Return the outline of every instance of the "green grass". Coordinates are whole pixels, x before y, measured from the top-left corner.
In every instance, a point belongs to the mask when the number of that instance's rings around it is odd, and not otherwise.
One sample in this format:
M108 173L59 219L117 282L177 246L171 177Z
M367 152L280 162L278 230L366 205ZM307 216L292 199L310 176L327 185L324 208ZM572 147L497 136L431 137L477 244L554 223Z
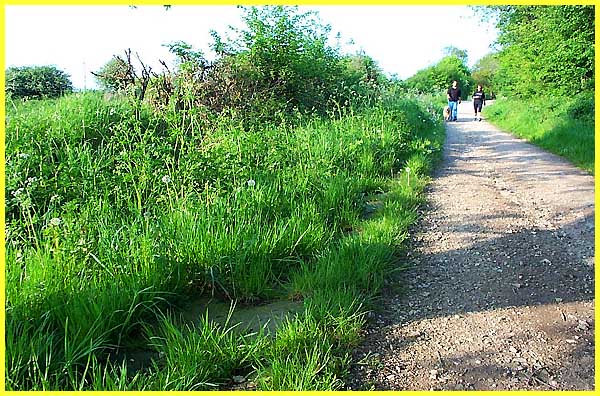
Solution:
M195 112L155 113L118 98L108 100L98 93L83 93L60 99L7 104L6 129L6 382L8 390L190 390L218 388L240 373L252 379L260 390L339 389L349 360L348 349L357 343L364 317L383 285L384 273L400 265L398 259L431 165L439 156L444 130L436 105L406 98L387 98L371 108L341 110L332 118L308 118L296 125L265 125L263 129L244 130L224 117L206 124ZM206 318L196 325L183 325L171 311L181 302L202 294L256 305L283 298L303 300L305 311L282 325L275 334L241 334L230 328L234 323L220 328ZM119 351L141 346L155 352L153 365L133 373L126 360L114 361ZM368 218L363 217L367 200L381 200L382 206Z
M494 105L485 108L484 113L489 120L501 128L549 151L567 159L577 166L593 174L594 170L594 143L594 100L593 95L584 93L571 98L539 98L526 100L510 99L498 99Z

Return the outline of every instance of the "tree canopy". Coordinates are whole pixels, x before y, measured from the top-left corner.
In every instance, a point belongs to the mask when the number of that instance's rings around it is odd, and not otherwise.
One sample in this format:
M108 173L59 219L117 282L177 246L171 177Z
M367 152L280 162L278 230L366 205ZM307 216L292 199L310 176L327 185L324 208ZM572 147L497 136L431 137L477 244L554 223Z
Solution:
M471 73L466 63L466 51L457 49L453 47L446 49L453 54L444 57L437 63L429 67L420 70L414 75L405 81L407 87L421 93L434 93L445 90L450 87L452 81L456 80L461 88L464 97L470 92L473 87L473 81L471 77Z
M5 89L7 96L15 98L55 98L73 91L73 87L68 74L54 66L24 66L22 67L12 67L7 69L5 73L6 83Z
M514 96L529 97L541 94L571 95L580 91L593 90L594 81L595 41L594 35L595 23L593 6L560 5L562 6L487 6L482 12L497 17L498 41L501 49L496 56L498 67L494 81L500 91Z

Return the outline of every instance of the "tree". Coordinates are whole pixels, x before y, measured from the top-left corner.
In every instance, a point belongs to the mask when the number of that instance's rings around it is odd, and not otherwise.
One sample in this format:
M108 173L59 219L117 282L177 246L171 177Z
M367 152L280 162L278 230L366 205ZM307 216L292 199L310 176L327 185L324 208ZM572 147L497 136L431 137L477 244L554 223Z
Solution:
M144 100L145 94L152 75L152 71L150 67L143 63L138 54L136 53L137 60L141 68L141 75L139 76L133 65L131 58L131 49L125 50L125 58L116 55L98 71L92 73L97 79L101 86L110 91L121 91L130 90L134 95L136 99L140 102Z
M130 85L135 84L134 75L134 71L131 65L126 60L119 56L115 56L97 71L91 73L95 76L98 83L103 89L114 92L126 89Z
M6 86L5 91L7 96L15 98L55 98L74 91L69 75L53 66L25 66L23 67L12 67L6 70L5 74L6 82Z
M421 93L435 93L440 91L444 91L451 85L452 81L456 80L463 91L463 96L472 89L473 84L471 74L468 67L466 66L464 58L461 59L454 55L450 55L443 58L437 63L427 68L420 70L414 75L406 80L406 86Z
M502 90L513 95L524 97L531 97L543 93L568 95L584 90L593 90L594 81L595 43L595 22L593 6L579 6L565 5L563 6L494 6L485 8L484 13L493 14L497 20L497 27L499 31L498 42L501 48L498 54L499 67L497 75L503 80Z
M498 89L497 84L501 85L501 81L499 81L499 75L497 75L499 64L498 55L495 53L490 53L481 58L472 68L472 77L475 84L481 84L490 97L494 97Z
M444 52L445 56L453 56L459 59L463 64L467 64L468 56L467 51L453 46L449 46L444 48L443 52Z

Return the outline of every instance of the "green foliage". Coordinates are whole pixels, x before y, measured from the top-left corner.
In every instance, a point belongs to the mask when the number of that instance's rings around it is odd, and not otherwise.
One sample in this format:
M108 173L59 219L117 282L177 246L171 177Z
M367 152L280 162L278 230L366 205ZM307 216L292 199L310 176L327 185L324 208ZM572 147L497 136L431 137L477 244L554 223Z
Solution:
M12 67L7 69L5 73L5 90L7 97L15 98L56 98L73 91L72 84L68 75L54 66L26 66L22 67Z
M450 55L443 58L436 64L427 68L420 70L414 75L405 81L406 86L410 89L420 93L437 93L441 91L445 91L451 86L452 81L456 80L463 93L463 98L466 98L468 94L473 88L473 82L470 71L465 63L465 58L462 59L455 55ZM460 51L455 48L455 52Z
M213 389L227 383L235 373L252 378L259 389L338 389L348 361L347 348L357 342L367 306L383 285L383 276L394 263L414 214L429 166L441 151L443 125L438 105L399 97L397 85L387 83L374 60L363 53L345 57L326 44L329 30L311 14L300 14L295 7L246 8L243 27L234 41L213 35L219 59L211 63L185 42L167 45L178 58L177 70L154 76L142 63L142 77L137 77L128 50L126 58L116 57L97 73L107 89L135 94L136 102L122 95L109 98L99 93L78 94L56 100L13 103L6 116L6 260L7 388L11 390L182 390ZM222 329L206 318L196 325L184 325L167 312L191 295L208 295L252 305L278 298L304 299L305 311L282 325L273 337L262 334L240 334L226 324ZM123 352L141 345L151 352L147 368L135 372ZM365 215L367 199L382 200L381 209Z
M541 94L572 95L582 91L593 90L594 80L594 63L595 23L593 6L563 5L559 6L494 6L489 8L489 12L495 13L498 19L499 41L501 49L497 56L499 63L496 86L505 94L527 98L537 96Z
M594 85L595 67L594 41L595 19L593 6L563 5L559 6L491 6L481 10L483 16L496 18L499 32L498 43L501 47L498 53L487 56L480 61L474 75L484 79L489 79L495 90L508 99L497 103L486 111L490 119L502 127L550 151L565 157L586 170L593 172L594 158Z
M466 50L463 50L453 46L449 46L444 48L444 52L446 56L453 56L457 58L464 64L466 64L468 59L468 55Z
M481 83L488 98L494 98L498 91L498 87L503 85L497 80L497 74L499 67L498 55L494 53L483 56L473 67L472 72L472 78L475 86Z
M149 375L151 379L147 389L156 391L177 390L193 391L218 389L218 384L225 382L233 376L235 370L247 370L260 354L260 349L265 347L267 340L263 337L256 337L252 335L241 335L235 333L235 326L228 322L223 326L219 326L209 320L208 313L196 324L182 324L170 317L161 317L158 330L146 325L146 333L156 354L161 358L156 359Z
M328 46L327 41L330 28L321 24L314 13L298 13L298 7L274 6L272 7L252 7L244 8L244 28L234 30L237 39L226 42L215 34L215 48L231 55L223 59L226 63L232 65L232 69L245 71L235 75L235 80L241 80L243 86L255 86L254 90L242 89L238 90L242 101L257 100L262 102L264 110L269 113L290 113L297 110L303 113L314 111L323 112L330 104L330 100L335 98L335 93L340 82L339 76L343 73L337 48ZM264 103L271 103L274 108L268 108ZM258 98L248 97L258 94ZM236 108L242 108L240 103Z
M224 382L237 370L255 373L260 388L326 389L339 386L346 360L344 348L356 342L367 300L377 292L411 221L428 164L439 153L443 138L440 111L397 96L384 99L371 108L341 109L334 119L304 118L296 128L287 124L244 130L235 118L215 118L209 128L191 111L152 112L121 98L105 99L101 93L86 93L53 100L17 103L6 110L6 267L7 387L12 390L97 389L205 389ZM155 364L145 371L132 372L128 362L115 357L146 326L156 323L156 312L199 292L250 303L288 295L294 298L305 297L306 313L273 341L260 335L257 340L215 329L206 323L197 328L177 329L169 319L151 333ZM387 192L383 211L363 220L365 199ZM352 257L365 257L365 267L361 267Z
M147 100L159 109L172 108L183 113L182 118L193 114L207 123L222 115L238 119L245 129L257 128L264 123L296 122L301 115L316 114L323 116L335 109L349 105L367 104L378 97L386 80L373 59L364 54L340 56L339 49L328 44L330 28L322 24L315 13L300 13L298 7L269 6L244 8L242 28L231 28L230 34L223 37L216 32L211 32L213 39L212 46L218 57L213 61L208 61L202 52L194 50L190 44L177 42L166 45L177 58L177 70L156 74L149 79ZM130 62L116 57L106 70L95 73L108 79L108 86L119 88L123 85L145 85L138 83Z

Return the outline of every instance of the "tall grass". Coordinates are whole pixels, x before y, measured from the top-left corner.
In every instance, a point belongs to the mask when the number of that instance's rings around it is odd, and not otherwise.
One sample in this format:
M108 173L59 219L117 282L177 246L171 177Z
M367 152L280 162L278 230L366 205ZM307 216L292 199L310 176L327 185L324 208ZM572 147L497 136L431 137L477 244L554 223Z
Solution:
M562 156L570 161L575 165L593 174L594 170L594 147L595 143L594 134L595 117L593 93L584 93L568 98L563 97L541 98L523 100L515 99L500 99L492 106L485 108L485 115L492 123L553 153Z
M330 118L309 118L295 126L284 124L246 131L224 117L207 123L193 112L154 113L118 98L108 99L97 93L83 93L56 100L7 103L6 136L6 354L7 390L93 389L120 390L133 389L212 389L240 371L253 378L260 389L330 389L338 387L348 360L347 347L357 342L365 311L382 286L384 273L393 266L414 215L426 174L443 141L442 124L432 106L404 98L389 98L363 110L341 109ZM253 305L279 298L303 299L306 311L280 328L274 336L236 334L228 328L216 328L208 319L187 329L163 312L200 293ZM155 364L136 373L129 369L126 360L115 361L114 357L140 343L154 351ZM365 220L364 207L368 199L382 200L382 209Z

